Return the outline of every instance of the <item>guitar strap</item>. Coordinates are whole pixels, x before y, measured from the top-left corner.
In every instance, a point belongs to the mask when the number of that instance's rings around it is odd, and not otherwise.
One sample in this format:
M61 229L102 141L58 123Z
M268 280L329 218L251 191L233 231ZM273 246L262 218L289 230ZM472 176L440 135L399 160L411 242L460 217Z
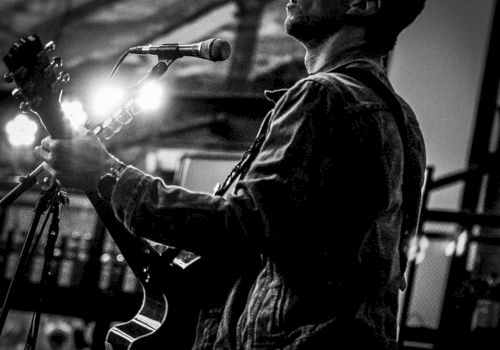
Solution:
M403 193L403 220L399 248L401 279L401 288L403 291L406 287L406 282L404 276L408 259L407 252L409 239L416 233L420 217L421 197L415 198L415 193L421 193L415 189L421 186L419 178L413 175L417 169L413 169L410 154L408 149L409 143L408 131L406 121L405 113L401 104L397 96L386 84L367 69L350 66L344 66L333 72L321 72L313 75L319 78L328 85L332 84L333 73L341 73L356 79L365 85L372 88L385 101L392 112L402 141L403 149L404 169L402 189ZM214 195L223 196L237 178L246 171L256 156L265 138L267 129L270 121L271 111L264 120L257 136L250 148L246 151L240 160L227 177L222 186L218 186Z
M213 195L218 196L224 196L224 195L238 177L246 172L253 161L257 155L260 148L265 139L267 133L267 129L272 115L272 110L267 114L262 123L258 133L252 144L246 152L242 156L236 165L235 165L222 184L223 185L218 184Z

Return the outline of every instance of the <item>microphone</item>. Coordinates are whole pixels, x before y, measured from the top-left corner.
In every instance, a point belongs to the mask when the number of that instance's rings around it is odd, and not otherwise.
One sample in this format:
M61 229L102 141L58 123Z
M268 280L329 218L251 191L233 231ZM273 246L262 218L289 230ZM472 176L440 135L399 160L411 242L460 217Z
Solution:
M176 44L167 44L157 45L139 46L133 47L129 49L129 53L144 55L156 55L160 59L176 59L185 56L197 57L213 61L221 61L225 60L230 56L231 50L229 42L216 38L210 39L193 44L186 44L182 45Z

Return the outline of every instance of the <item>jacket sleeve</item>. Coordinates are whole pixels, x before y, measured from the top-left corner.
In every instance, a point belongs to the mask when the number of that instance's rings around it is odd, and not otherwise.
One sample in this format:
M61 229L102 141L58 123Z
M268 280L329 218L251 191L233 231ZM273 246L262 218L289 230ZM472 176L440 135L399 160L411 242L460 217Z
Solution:
M300 251L314 250L332 227L332 221L357 204L352 197L359 197L364 187L369 185L371 176L364 183L345 191L359 176L353 178L351 174L361 169L349 169L340 175L337 169L351 166L342 162L356 156L348 152L357 152L346 144L340 146L343 140L351 139L352 128L334 114L335 100L331 97L332 92L316 82L305 81L292 88L275 106L266 138L256 158L245 177L238 182L234 193L224 198L189 191L179 187L165 185L160 179L151 177L134 168L130 168L121 176L113 192L112 201L116 216L136 235L193 251L201 255L220 254L228 250L241 252L283 249L293 254Z

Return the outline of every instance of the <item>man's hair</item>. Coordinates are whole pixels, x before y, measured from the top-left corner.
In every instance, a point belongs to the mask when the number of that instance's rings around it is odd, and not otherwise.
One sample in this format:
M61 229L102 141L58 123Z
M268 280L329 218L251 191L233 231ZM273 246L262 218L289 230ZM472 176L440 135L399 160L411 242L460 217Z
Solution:
M381 7L378 13L365 21L365 23L360 23L367 26L368 40L372 48L378 52L387 53L394 48L397 38L402 31L412 23L423 10L426 0L382 0Z

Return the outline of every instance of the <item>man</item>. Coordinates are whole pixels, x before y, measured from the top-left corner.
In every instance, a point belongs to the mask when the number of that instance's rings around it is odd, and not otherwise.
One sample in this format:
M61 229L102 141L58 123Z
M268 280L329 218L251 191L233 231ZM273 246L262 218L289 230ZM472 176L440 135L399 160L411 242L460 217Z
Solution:
M383 58L393 46L399 33L412 22L422 9L424 0L292 0L287 4L286 31L307 47L305 62L309 75L287 90L267 93L276 105L266 118L246 160L241 164L234 193L227 193L224 197L190 192L178 187L164 185L161 181L122 163L108 153L91 133L81 132L69 141L45 139L38 152L55 170L63 185L93 191L100 187L101 196L110 198L116 217L137 235L192 251L208 259L227 257L226 269L231 277L230 288L213 289L222 301L201 310L194 349L395 349L396 345L398 291L404 284L402 273L405 267L404 244L416 223L425 159L423 139L412 111L392 90L384 69ZM105 173L112 173L117 183L104 190L100 181Z

